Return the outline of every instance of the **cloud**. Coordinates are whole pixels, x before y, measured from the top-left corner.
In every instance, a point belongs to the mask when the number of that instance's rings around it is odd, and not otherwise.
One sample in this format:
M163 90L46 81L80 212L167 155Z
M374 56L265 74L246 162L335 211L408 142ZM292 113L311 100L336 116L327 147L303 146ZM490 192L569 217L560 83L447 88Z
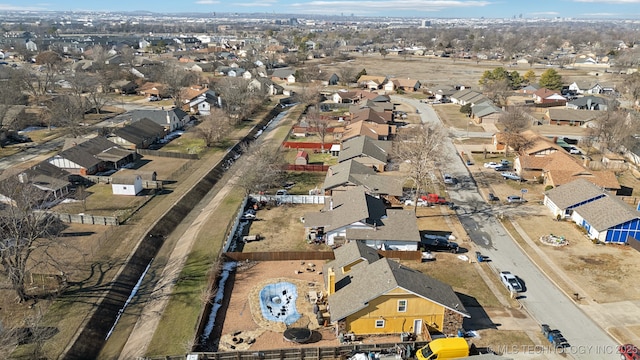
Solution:
M561 15L557 12L552 11L548 11L546 12L535 12L529 13L530 15L535 16L557 16Z
M426 12L436 12L444 10L453 9L481 7L491 5L492 1L474 0L409 0L405 1L401 0L384 0L380 1L374 0L366 0L362 1L352 0L314 0L307 2L300 2L291 4L291 8L302 9L306 12L317 12L322 11L326 13L348 12L361 13L387 11L397 11Z
M220 1L216 0L199 0L194 3L201 5L209 5L220 4Z
M239 3L235 3L234 6L243 7L268 7L272 6L278 2L274 0L265 0L263 1L255 2Z

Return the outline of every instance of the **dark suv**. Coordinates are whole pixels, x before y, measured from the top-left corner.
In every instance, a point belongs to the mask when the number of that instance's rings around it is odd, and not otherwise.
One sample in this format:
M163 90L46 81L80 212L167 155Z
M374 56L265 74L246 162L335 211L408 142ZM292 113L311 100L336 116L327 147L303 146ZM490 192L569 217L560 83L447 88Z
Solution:
M423 238L420 243L420 247L422 250L437 251L447 251L453 253L457 253L459 249L459 245L457 243L449 241L443 236L425 234Z

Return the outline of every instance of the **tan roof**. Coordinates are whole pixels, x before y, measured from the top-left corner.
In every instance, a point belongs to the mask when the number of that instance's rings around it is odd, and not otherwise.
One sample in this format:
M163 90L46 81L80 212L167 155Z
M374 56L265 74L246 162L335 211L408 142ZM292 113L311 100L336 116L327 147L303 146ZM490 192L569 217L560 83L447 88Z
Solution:
M596 110L584 110L574 109L562 108L560 109L548 109L548 115L551 120L569 121L574 120L572 121L585 122L590 121L604 113Z
M361 135L369 137L376 140L383 136L388 136L390 131L390 126L386 124L380 124L363 121L358 121L346 126L344 131L343 140L346 140Z
M386 77L384 76L365 75L361 75L357 82L359 82L357 83L372 81L377 83L380 84L384 83L386 81Z
M541 152L546 150L553 151L564 151L564 149L559 145L553 142L553 140L544 137L530 130L528 130L521 133L522 136L533 144L524 150L524 154L530 155Z

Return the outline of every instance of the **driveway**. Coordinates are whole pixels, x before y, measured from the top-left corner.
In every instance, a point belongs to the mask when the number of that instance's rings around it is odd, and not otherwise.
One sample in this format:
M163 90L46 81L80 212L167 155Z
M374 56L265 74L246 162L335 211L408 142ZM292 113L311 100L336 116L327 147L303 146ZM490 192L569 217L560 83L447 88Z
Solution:
M474 180L461 158L454 156L455 160L448 163L443 170L460 179L460 183L453 189L449 189L449 196L460 207L456 212L460 221L471 239L482 253L491 259L491 265L496 272L507 270L512 272L522 279L527 289L518 300L532 317L540 324L548 324L551 328L560 330L571 346L568 350L573 359L618 359L615 349L618 344L597 324L580 309L551 282L514 241L496 217L496 211L486 203L480 194ZM393 96L393 101L404 102L419 109L423 122L433 124L441 123L431 106L412 99L406 99ZM451 154L458 153L450 139L446 139L445 145ZM521 211L527 208L503 207L502 211L506 214L517 209ZM516 354L506 354L511 356Z

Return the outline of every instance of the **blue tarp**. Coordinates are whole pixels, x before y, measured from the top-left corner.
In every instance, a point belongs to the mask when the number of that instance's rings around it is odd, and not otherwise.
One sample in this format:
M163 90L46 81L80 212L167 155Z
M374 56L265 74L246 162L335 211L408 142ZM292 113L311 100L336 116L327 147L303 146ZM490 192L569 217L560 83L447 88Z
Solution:
M279 322L283 322L287 325L293 324L302 316L296 311L295 303L298 296L296 287L294 284L287 282L279 282L281 283L270 284L264 287L260 292L260 305L262 314L267 320Z

